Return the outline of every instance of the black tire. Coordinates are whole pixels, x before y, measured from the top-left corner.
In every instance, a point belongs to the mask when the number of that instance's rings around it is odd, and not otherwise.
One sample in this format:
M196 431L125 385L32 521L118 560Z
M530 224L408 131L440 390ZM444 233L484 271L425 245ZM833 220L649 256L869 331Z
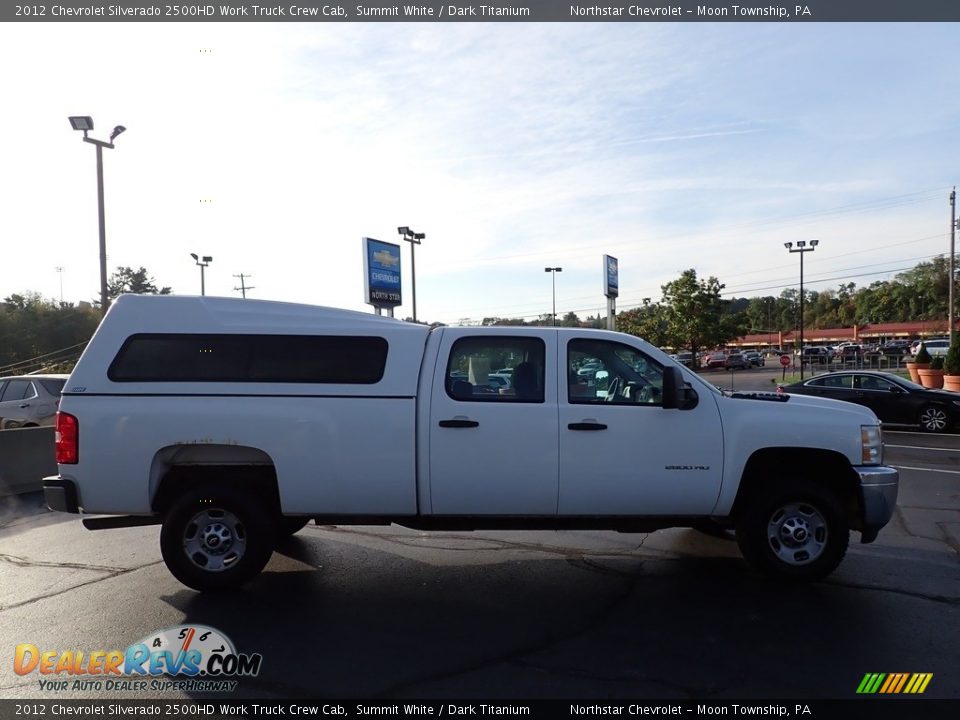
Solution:
M253 492L211 482L191 490L171 506L163 521L160 540L163 559L171 573L184 585L200 591L210 591L234 589L253 579L269 561L275 544L276 530L272 517Z
M294 516L281 516L277 523L277 539L281 540L294 535L306 526L310 522L310 518Z
M768 489L761 490L750 500L737 519L736 528L736 539L744 557L750 565L766 575L780 579L803 581L820 579L831 573L843 559L849 543L849 525L840 500L837 495L817 483L796 478L790 478Z
M918 420L922 430L926 432L935 433L943 432L947 429L949 422L947 411L942 407L934 405L926 405L921 411Z

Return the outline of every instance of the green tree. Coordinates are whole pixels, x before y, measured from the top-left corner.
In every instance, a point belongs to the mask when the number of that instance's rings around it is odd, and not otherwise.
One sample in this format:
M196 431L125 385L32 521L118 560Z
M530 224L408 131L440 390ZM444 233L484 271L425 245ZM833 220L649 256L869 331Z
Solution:
M571 311L564 315L558 324L564 327L581 327L581 322L579 318L575 313Z
M670 345L670 336L665 308L660 303L652 303L649 298L645 298L642 306L618 313L616 320L617 330L642 338L659 347Z
M712 276L705 280L699 280L695 269L688 269L681 274L680 278L663 286L663 303L666 316L668 343L671 347L688 349L696 356L701 349L723 345L743 334L745 326L744 316L731 314L728 310L730 302L721 298L721 291L725 286Z
M43 299L39 294L30 292L22 294L12 294L0 304L0 375L19 374L43 370L60 372L69 371L82 349L83 344L91 337L99 322L99 314L72 304Z
M153 294L166 295L171 293L171 287L157 288L153 278L149 276L148 271L142 266L136 270L129 267L119 266L110 277L107 284L108 296L111 300L116 299L121 294L127 293L136 294Z

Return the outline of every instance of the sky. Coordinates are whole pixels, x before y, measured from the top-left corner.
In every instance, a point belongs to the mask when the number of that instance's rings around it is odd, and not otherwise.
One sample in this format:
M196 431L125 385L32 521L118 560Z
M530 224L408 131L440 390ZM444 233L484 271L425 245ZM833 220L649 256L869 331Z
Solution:
M189 253L214 257L205 274L207 295L238 296L241 273L252 297L372 311L363 298L362 237L402 244L403 317L411 315L410 246L396 234L399 225L427 235L416 251L417 318L452 323L489 317L535 317L550 312L555 278L557 313L604 314L602 255L619 258L620 311L661 297L661 287L689 268L721 280L729 297L776 295L799 282L799 256L788 254L782 243L819 239L817 250L804 256L805 288L822 291L850 282L863 287L950 250L950 190L957 181L956 140L960 124L960 89L955 79L956 27L950 24L820 23L488 23L59 23L0 25L0 138L0 238L7 252L0 266L0 297L34 291L73 303L100 297L95 152L67 122L70 115L92 115L95 138L106 139L115 124L128 128L104 154L108 268L145 266L157 284L180 294L200 294L200 272ZM563 267L554 278L543 269Z

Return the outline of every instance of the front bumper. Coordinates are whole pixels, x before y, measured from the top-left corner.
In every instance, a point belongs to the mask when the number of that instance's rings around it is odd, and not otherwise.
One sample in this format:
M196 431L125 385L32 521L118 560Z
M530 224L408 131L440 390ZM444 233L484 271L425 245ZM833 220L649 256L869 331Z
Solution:
M43 478L44 501L50 510L62 512L79 513L78 495L75 483L71 480L62 478L57 475Z
M859 488L862 513L861 543L869 543L875 540L879 532L890 520L895 509L899 485L899 470L886 466L859 466L854 468L859 478Z

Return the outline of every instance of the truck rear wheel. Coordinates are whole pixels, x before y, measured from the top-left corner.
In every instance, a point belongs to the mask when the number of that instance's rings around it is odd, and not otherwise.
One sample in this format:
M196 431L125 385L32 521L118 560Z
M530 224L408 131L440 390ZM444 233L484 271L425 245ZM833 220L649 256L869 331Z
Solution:
M816 483L794 478L762 491L745 507L736 523L736 539L745 559L755 568L772 577L793 580L816 580L830 574L843 559L849 542L849 525L837 495Z
M244 493L230 487L212 483L191 490L173 504L165 516L161 531L161 550L164 561L171 573L183 584L200 591L233 589L251 580L263 569L272 554L276 533L272 518L250 493Z

